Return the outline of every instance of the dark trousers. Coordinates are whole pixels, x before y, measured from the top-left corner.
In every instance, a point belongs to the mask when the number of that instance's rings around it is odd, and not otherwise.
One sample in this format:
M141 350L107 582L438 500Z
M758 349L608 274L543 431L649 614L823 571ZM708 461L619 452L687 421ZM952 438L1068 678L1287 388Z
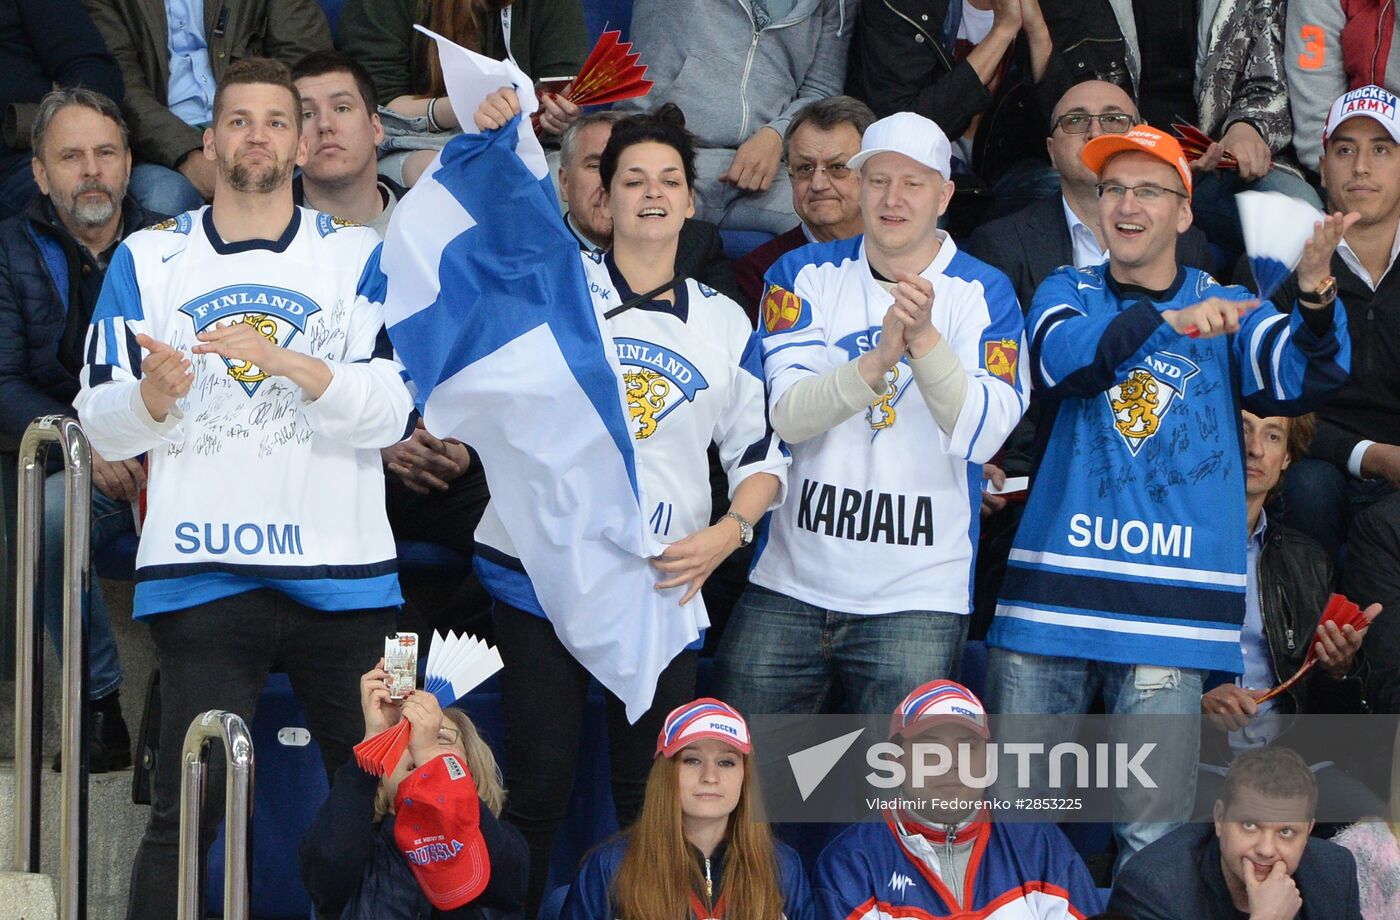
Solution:
M149 621L161 671L160 752L155 769L154 799L150 820L134 862L127 920L151 920L176 916L181 766L181 751L187 729L195 717L211 708L235 712L250 724L269 671L285 671L306 715L308 728L320 747L328 777L350 756L353 745L363 739L364 725L359 702L359 677L381 657L384 636L395 629L394 609L324 612L305 607L274 591L265 589L236 595L180 611L157 615ZM224 806L224 768L221 746L216 745L209 767L205 828L212 829L222 817ZM214 836L207 830L204 835L206 848Z
M1385 481L1354 479L1343 469L1327 461L1314 458L1301 458L1291 464L1284 478L1281 500L1268 509L1272 520L1277 511L1277 520L1311 537L1324 547L1334 564L1338 563L1340 549L1348 541L1349 529L1358 516L1374 504L1395 492L1395 488Z
M497 643L504 663L501 679L506 755L505 780L509 795L503 816L524 834L531 858L526 914L534 916L543 897L556 833L565 816L576 773L590 675L559 641L549 621L497 601L493 613ZM667 713L694 697L697 653L688 650L677 656L659 677L652 707L634 725L628 723L623 703L611 693L606 694L612 793L620 827L630 826L640 810L658 736Z
M1360 653L1366 661L1366 695L1371 711L1379 713L1400 713L1400 492L1376 502L1355 517L1350 532L1341 590L1348 598L1364 607L1380 602L1384 610L1369 627Z

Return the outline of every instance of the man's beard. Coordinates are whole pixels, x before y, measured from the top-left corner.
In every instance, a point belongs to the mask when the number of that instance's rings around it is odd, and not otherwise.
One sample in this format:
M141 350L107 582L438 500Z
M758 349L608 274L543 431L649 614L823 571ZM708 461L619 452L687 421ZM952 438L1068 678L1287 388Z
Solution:
M273 160L271 164L255 167L240 163L224 167L225 177L231 188L242 193L268 194L274 191L286 183L290 176L293 168L292 161Z
M91 180L80 185L72 193L67 204L57 202L60 208L73 223L84 228L94 228L106 225L117 212L125 193L125 185L119 190L97 180ZM86 193L100 191L105 193L105 199L95 201L82 198Z

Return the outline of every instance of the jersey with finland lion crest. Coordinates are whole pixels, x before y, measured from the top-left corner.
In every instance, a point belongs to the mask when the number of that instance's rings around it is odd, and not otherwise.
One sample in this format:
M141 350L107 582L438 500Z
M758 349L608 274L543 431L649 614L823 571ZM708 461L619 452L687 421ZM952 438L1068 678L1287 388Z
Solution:
M1262 416L1295 416L1318 406L1348 378L1351 345L1343 305L1310 314L1300 304L1284 315L1267 302L1245 313L1235 334L1200 341L1178 333L1162 318L1162 311L1186 309L1208 298L1253 299L1244 287L1220 285L1207 273L1184 267L1165 293L1120 286L1104 267L1059 269L1038 288L1029 320L1031 370L1035 387L1047 401L1038 436L1044 446L1011 554L988 644L1025 653L1128 664L1241 672L1240 629L1245 614L1246 520L1240 408Z
M864 615L921 609L962 614L969 612L973 563L978 537L982 471L1024 412L1026 392L1018 361L1023 342L1023 320L1011 283L1002 273L961 251L945 233L937 256L922 275L933 284L932 322L952 347L967 378L966 399L950 434L942 431L922 398L906 358L887 374L884 398L828 431L791 446L791 499L771 515L768 537L759 551L750 580L761 586L823 608ZM848 240L804 246L782 257L769 271L762 313L764 364L773 407L796 382L834 370L874 347L893 296L876 282L866 257L863 236Z
M727 476L730 497L741 482L755 473L772 473L783 483L773 503L783 502L789 462L787 451L769 426L757 340L741 307L729 298L689 278L674 289L675 302L649 301L606 320L604 314L635 297L608 254L580 253L600 329L614 347L608 361L616 370L634 444L639 489L651 530L662 543L673 543L709 525L713 507L707 452L713 442ZM494 504L488 504L476 531L475 569L487 592L519 609L546 616Z
M95 311L76 408L95 451L110 461L148 455L148 507L137 554L136 617L178 610L267 586L315 609L340 610L395 606L401 603L396 572L396 554L385 511L380 449L406 436L413 403L384 329L381 310L386 281L379 269L378 237L373 231L298 207L281 239L228 243L220 239L207 206L133 234L115 252ZM297 385L246 363L212 354L191 355L198 333L218 323L247 323L279 346L326 361L334 375L320 398L307 402ZM135 339L143 332L191 357L194 383L163 423L152 420L140 396L142 350Z

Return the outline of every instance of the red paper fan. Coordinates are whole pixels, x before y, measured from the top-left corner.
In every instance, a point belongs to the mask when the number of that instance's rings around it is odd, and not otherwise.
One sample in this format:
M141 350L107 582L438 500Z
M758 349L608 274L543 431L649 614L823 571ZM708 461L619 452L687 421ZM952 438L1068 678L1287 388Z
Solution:
M1172 129L1177 138L1188 161L1194 161L1200 158L1214 141L1200 129L1192 125L1180 122L1172 124ZM1223 152L1217 164L1216 169L1238 169L1238 163L1234 156L1228 152Z
M1319 629L1324 624L1330 622L1335 623L1340 630L1349 624L1358 632L1368 627L1369 622L1359 606L1340 594L1332 594L1319 623ZM1256 698L1256 702L1261 703L1274 698L1286 691L1311 670L1317 663L1317 642L1313 641L1308 650L1303 664L1296 673L1287 680Z
M603 105L646 95L655 84L645 78L647 68L639 63L639 54L631 51L631 42L620 42L620 30L611 30L602 33L576 76L562 96L579 106ZM538 112L531 119L538 131Z
M410 736L410 723L405 718L392 727L356 745L354 751L358 763L365 772L380 777L392 772L397 765L408 745Z

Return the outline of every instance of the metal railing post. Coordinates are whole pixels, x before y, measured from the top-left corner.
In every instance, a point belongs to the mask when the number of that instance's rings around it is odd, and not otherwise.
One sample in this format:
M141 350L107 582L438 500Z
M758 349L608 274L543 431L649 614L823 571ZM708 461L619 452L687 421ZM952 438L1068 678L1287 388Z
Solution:
M91 450L77 420L52 415L35 420L24 433L19 454L17 550L16 657L15 869L26 872L39 872L39 847L42 692L41 622L37 594L45 579L55 575L43 571L45 460L48 448L56 442L62 449L65 477L61 758L64 766L60 811L60 863L59 896L61 920L83 920L86 916L87 821L87 636L83 613L90 586Z
M212 741L222 740L226 757L225 818L224 917L228 920L248 920L251 900L250 883L251 831L254 773L254 754L251 735L244 721L236 714L218 710L211 710L195 718L186 734L182 751L179 847L179 891L178 920L203 920L205 880L207 867L201 838L202 816L206 790L208 752Z

